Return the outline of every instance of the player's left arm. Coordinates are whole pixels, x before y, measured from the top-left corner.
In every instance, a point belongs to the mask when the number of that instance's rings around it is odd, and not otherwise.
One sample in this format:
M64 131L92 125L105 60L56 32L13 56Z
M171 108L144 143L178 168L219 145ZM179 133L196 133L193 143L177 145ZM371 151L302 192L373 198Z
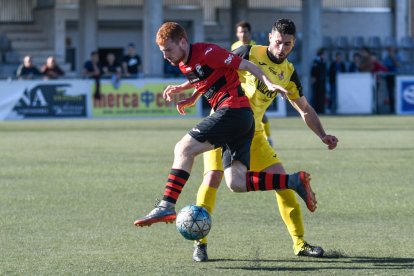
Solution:
M308 102L305 96L302 96L298 98L290 101L292 105L300 114L302 118L309 128L320 138L322 142L326 144L330 150L335 149L339 140L334 135L326 134L326 133L319 118L317 114L313 108Z

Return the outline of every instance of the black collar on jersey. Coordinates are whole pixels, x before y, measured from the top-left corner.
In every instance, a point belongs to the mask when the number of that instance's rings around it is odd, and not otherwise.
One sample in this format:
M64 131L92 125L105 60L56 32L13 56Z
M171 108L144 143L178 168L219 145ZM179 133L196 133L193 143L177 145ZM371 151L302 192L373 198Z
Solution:
M283 63L283 61L281 62L278 61L270 52L268 48L267 47L267 52L266 50L268 58L273 62L277 64L279 64Z

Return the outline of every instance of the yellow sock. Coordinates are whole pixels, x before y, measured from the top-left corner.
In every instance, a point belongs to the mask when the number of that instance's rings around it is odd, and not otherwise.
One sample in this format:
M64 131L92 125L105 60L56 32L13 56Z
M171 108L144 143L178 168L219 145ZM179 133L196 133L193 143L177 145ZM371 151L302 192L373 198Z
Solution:
M206 208L210 215L212 215L214 209L216 198L217 190L219 189L212 187L211 187L205 184L201 184L199 188L197 195L197 200L196 205ZM198 241L204 244L208 243L207 242L207 237L206 237Z
M283 220L287 227L289 233L293 241L293 250L296 255L302 247L304 243L304 226L300 206L296 198L295 193L291 190L288 189L275 192L280 213Z
M270 122L268 121L264 122L262 122L262 125L264 129L264 132L267 138L271 137L270 128Z

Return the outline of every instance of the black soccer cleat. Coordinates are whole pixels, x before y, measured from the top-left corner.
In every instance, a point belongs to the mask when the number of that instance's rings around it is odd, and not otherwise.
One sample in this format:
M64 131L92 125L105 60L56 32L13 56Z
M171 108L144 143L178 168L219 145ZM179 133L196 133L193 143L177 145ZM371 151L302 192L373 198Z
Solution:
M317 246L313 246L305 242L305 243L300 250L296 255L298 256L315 257L323 257L324 251L322 247Z
M208 261L207 246L207 244L203 244L197 241L194 245L193 260L197 262L204 262Z

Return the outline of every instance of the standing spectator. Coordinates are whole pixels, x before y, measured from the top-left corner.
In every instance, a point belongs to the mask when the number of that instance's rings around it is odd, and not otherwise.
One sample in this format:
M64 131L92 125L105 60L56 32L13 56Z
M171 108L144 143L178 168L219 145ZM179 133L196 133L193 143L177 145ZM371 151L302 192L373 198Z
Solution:
M399 71L399 69L401 65L401 58L397 51L395 47L391 46L387 48L387 52L384 58L383 62L384 66L388 69L389 74L386 77L386 82L390 109L390 113L395 113L395 79L396 75Z
M123 58L122 65L123 71L126 77L136 78L140 76L142 71L142 62L140 56L137 54L135 44L129 42L128 46L128 50L127 54Z
M336 85L337 81L337 74L340 73L346 72L346 67L344 62L343 61L342 54L338 51L335 55L335 60L330 64L329 71L330 96L330 100L329 105L331 113L335 114L336 113L337 101L337 89Z
M361 61L361 55L357 52L356 51L353 55L353 59L351 63L350 64L349 68L349 72L359 72L359 69Z
M28 55L24 57L23 62L18 68L16 72L16 76L20 79L28 80L40 77L42 75L41 74L37 67L33 64L32 59L33 58L29 55Z
M91 78L95 80L95 88L94 95L95 99L100 99L101 95L100 88L100 80L102 73L102 66L99 60L99 56L97 52L93 51L90 56L90 60L86 61L84 64L84 71L83 73L85 77Z
M239 47L243 45L256 45L256 42L251 39L251 26L249 22L244 21L240 21L240 22L236 24L236 35L238 39L238 41L234 42L231 46L232 51Z
M63 70L58 66L54 57L53 56L49 56L46 61L46 62L41 68L41 72L43 75L43 79L48 80L52 79L56 79L64 75L65 74Z
M313 104L312 105L318 114L324 114L325 112L326 85L327 66L325 60L325 48L321 48L317 51L317 55L313 62L311 70L312 96L312 100Z
M361 61L359 67L359 71L362 72L372 72L374 67L373 64L371 52L368 47L363 47L365 48L362 48L360 53L361 57Z

